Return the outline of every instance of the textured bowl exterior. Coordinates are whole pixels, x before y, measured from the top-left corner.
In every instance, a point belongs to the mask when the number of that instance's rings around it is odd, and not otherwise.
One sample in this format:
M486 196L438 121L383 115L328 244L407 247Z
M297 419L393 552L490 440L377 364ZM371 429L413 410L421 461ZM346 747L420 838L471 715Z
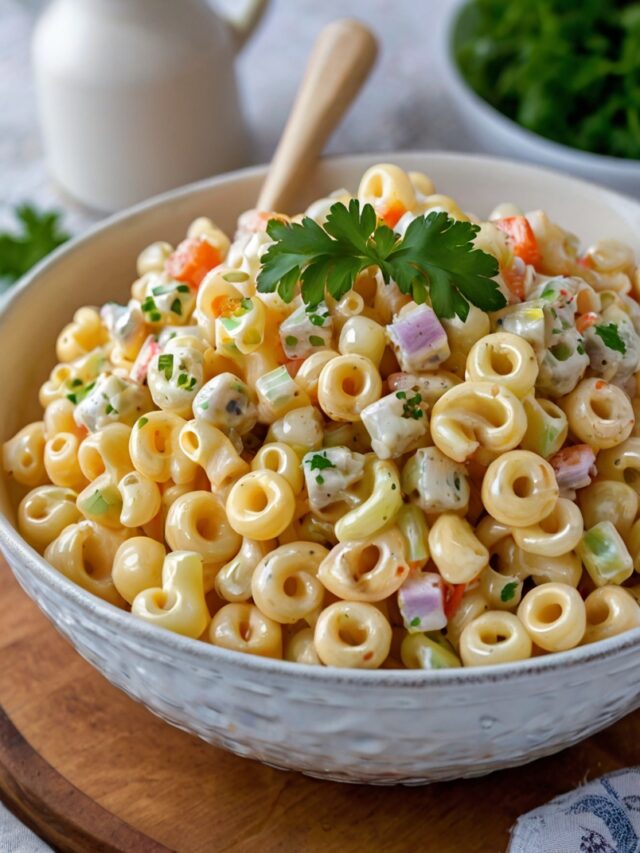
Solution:
M86 593L47 564L15 531L8 485L0 480L0 547L22 587L77 650L115 685L171 723L227 750L274 765L337 781L414 784L477 775L520 764L564 748L611 723L640 705L640 629L592 646L499 667L436 671L355 671L306 666L237 654L158 629ZM116 218L58 252L26 278L0 313L0 387L11 406L0 406L0 439L4 440L22 424L37 416L36 390L51 366L56 332L75 308L89 300L98 303L127 292L136 251L152 239L176 239L199 212L214 216L224 228L254 199L265 171L256 169L217 179L172 193ZM426 171L467 208L483 214L500 198L520 199L527 207L544 206L562 222L568 217L588 240L604 231L639 246L640 205L581 182L542 170L488 158L439 154L406 153L344 158L324 163L308 190L309 198L340 185L353 186L368 165L385 160ZM85 291L87 268L92 274L90 297Z

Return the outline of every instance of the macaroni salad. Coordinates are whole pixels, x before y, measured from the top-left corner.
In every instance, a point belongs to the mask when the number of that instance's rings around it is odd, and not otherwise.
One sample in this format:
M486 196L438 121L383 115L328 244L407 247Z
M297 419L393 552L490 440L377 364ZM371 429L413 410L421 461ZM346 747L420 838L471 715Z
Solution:
M153 625L232 650L313 665L433 669L510 662L598 641L640 625L640 588L633 580L640 567L640 430L635 424L640 405L640 281L632 249L608 238L581 252L577 239L545 215L502 203L482 222L436 190L428 176L382 163L364 173L356 198L343 190L313 203L302 217L253 211L241 215L233 242L207 218L196 219L178 247L159 241L141 251L129 303L80 308L56 340L57 364L40 390L43 419L26 426L2 446L4 470L23 489L17 517L20 534L57 570L89 592Z

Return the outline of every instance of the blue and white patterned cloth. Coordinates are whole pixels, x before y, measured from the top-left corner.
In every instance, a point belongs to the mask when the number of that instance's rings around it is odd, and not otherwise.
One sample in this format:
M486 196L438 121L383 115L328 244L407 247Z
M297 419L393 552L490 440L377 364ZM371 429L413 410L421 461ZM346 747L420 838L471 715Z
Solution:
M522 816L512 829L509 853L640 853L640 768L633 768L614 772L588 783L566 794L560 795L548 803Z

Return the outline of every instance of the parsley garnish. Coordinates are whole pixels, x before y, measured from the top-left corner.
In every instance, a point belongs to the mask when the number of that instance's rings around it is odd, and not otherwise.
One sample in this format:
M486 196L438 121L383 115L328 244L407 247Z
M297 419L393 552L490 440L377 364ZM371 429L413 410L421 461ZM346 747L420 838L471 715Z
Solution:
M142 429L149 421L149 420L145 415L138 420L138 429Z
M158 359L158 369L163 372L166 380L170 380L173 372L173 354L161 354Z
M172 302L170 310L178 316L182 316L182 304L179 298L177 298Z
M114 414L119 414L117 410L113 407L111 403L107 403L105 407L105 414L108 415L113 413Z
M324 477L320 474L316 476L316 483L320 485L324 484Z
M298 342L298 338L295 336L291 335L287 335L285 338L285 344L290 347L292 347L296 346Z
M141 307L142 311L146 313L157 310L157 307L155 301L152 296L147 296L143 302L141 303Z
M594 325L594 331L602 340L607 347L612 350L617 351L624 355L626 352L626 344L620 336L617 325L612 322L607 325Z
M424 416L424 412L419 406L422 401L421 393L416 393L413 397L407 398L406 392L401 391L396 393L396 397L402 400L407 400L403 404L403 409L402 418L408 418L419 419Z
M309 343L313 346L324 346L325 342L323 338L319 336L315 335L309 335Z
M27 203L15 208L15 215L21 228L18 234L5 232L0 234L0 290L16 281L40 260L67 240L70 236L60 228L60 214L56 212L41 213Z
M177 381L177 385L180 386L187 385L189 376L185 373L181 373L178 377Z
M502 602L507 602L514 598L518 584L517 580L506 584L502 589L500 594L500 598Z
M188 285L184 284L179 284L176 288L177 292L184 293L189 293L190 289Z
M541 298L547 300L553 300L556 296L556 289L552 286L548 286L541 292Z
M336 467L333 462L325 456L318 454L314 454L309 461L309 465L311 470L321 470L329 468L334 468Z
M299 223L287 223L270 219L266 231L274 242L263 256L263 265L258 278L258 292L277 292L286 303L294 298L297 281L301 280L302 299L307 305L316 306L324 299L326 289L337 300L352 288L358 273L370 266L378 266L386 283L395 281L402 293L411 294L416 303L424 303L428 295L435 313L441 317L450 318L456 315L465 321L471 303L486 311L494 311L506 306L506 300L493 278L498 272L498 263L494 257L473 247L473 239L480 227L472 223L454 220L444 212L433 212L413 219L402 239L385 225L379 225L373 206L365 204L361 210L358 200L352 199L348 208L342 203L333 204L323 228L307 216Z
M77 391L66 395L67 399L69 399L72 403L77 404L81 402L90 392L96 385L95 380Z
M418 615L412 619L411 620L409 624L412 627L419 627L421 623L421 619Z

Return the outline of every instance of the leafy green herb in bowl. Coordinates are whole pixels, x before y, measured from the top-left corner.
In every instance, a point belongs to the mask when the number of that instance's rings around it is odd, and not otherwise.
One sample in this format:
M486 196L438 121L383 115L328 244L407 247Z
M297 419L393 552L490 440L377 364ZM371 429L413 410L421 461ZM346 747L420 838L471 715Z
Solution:
M444 70L474 141L489 151L544 163L632 193L640 193L640 3L636 0L521 0L469 0L454 5L449 23Z
M39 261L67 240L70 236L61 228L59 212L40 212L30 205L25 204L16 208L15 213L20 229L17 233L7 232L0 233L0 293L7 289Z

